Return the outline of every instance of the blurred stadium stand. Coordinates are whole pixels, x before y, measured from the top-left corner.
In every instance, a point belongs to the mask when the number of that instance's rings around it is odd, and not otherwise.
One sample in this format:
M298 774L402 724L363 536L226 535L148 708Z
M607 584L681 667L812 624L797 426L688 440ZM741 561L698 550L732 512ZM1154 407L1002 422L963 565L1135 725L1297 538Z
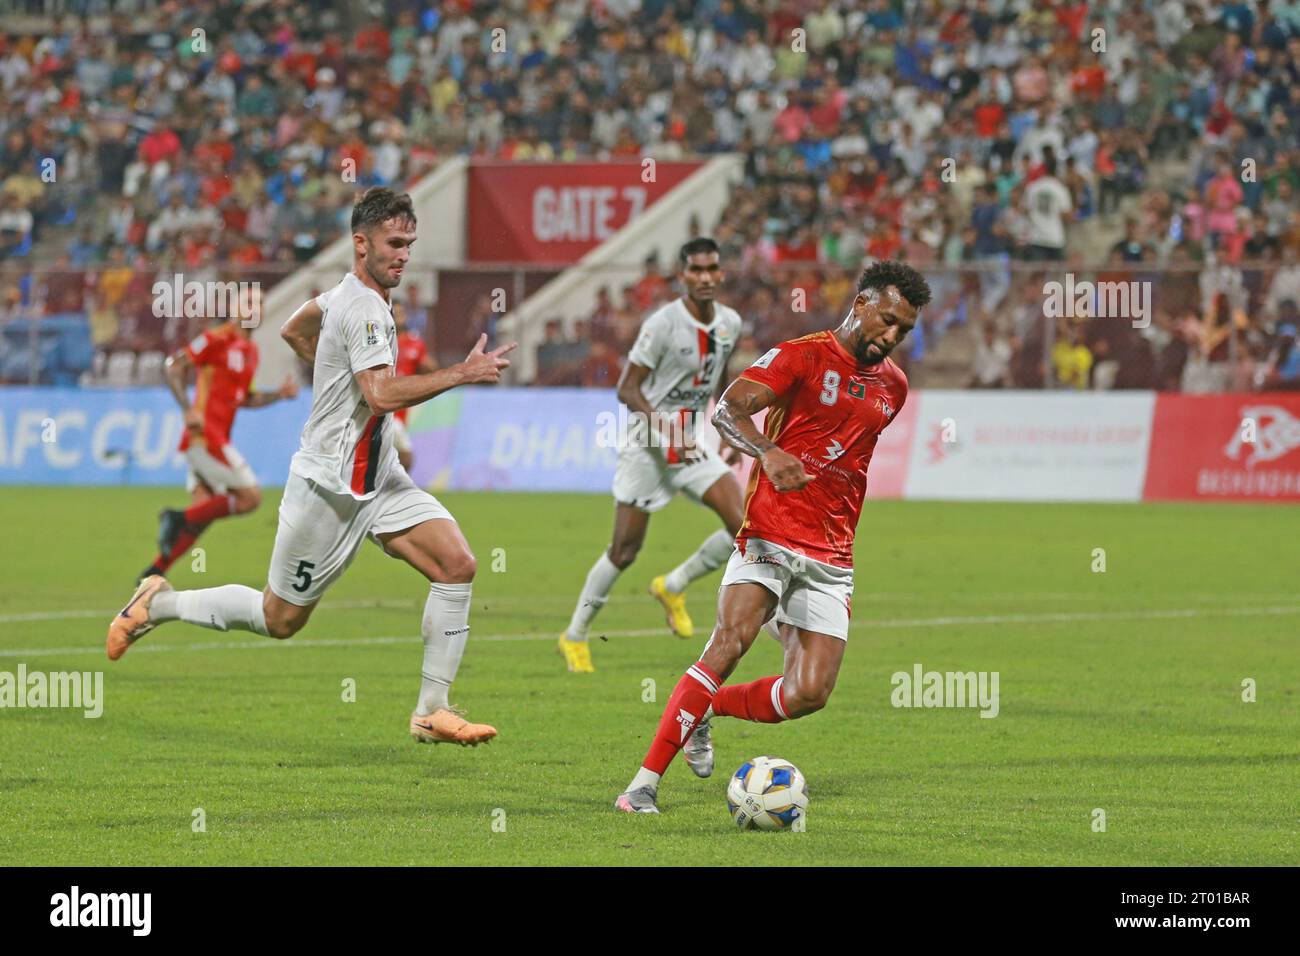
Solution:
M196 321L154 318L150 290L157 277L275 281L299 269L342 232L354 190L374 183L408 189L449 156L517 162L742 156L744 173L719 223L701 225L721 242L731 279L727 297L748 323L737 364L774 342L838 320L865 259L900 256L926 270L939 293L905 361L917 385L1143 388L1201 391L1300 388L1300 201L1300 5L1277 3L894 2L881 0L791 2L625 0L512 3L157 2L145 0L0 0L0 380L25 383L149 383L164 353L196 332ZM633 283L613 282L591 310L543 317L535 383L609 385L643 314L672 293L663 257ZM1042 285L1064 273L1151 282L1155 315L1145 331L1116 320L1071 323L1042 316ZM440 295L413 316L445 360L455 360L463 332L496 329L478 271L458 263L429 278ZM1046 175L1050 155L1075 208L1058 261L1046 262L1025 188ZM492 281L531 292L555 273L526 267L497 269ZM807 312L790 309L793 289L808 291ZM343 159L356 160L356 183L339 179ZM792 30L804 30L806 53L791 48ZM1104 29L1105 53L1093 53L1094 29ZM56 160L56 182L41 178L48 158ZM502 50L491 43L498 27L511 39Z

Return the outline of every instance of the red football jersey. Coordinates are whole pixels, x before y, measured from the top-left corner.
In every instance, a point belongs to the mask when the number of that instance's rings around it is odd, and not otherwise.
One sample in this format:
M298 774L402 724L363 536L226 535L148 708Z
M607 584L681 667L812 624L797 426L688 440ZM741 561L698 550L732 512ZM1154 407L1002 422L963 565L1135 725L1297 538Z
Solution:
M770 387L777 397L767 411L764 434L786 452L800 459L813 480L801 490L779 493L757 462L752 469L746 495L745 521L736 539L743 554L744 542L751 537L766 540L831 565L852 568L854 536L866 492L868 467L879 435L905 403L908 388L905 373L889 359L870 367L861 367L828 330L785 342L767 353L739 376Z
M229 442L236 412L249 393L258 363L258 349L251 339L240 335L232 324L226 324L200 334L184 350L196 366L197 380L193 405L203 416L203 432L208 452L221 461L225 461L224 448ZM183 451L189 447L190 436L187 430L182 436L179 448Z
M405 376L417 373L421 362L428 355L424 339L420 335L410 332L405 332L397 337L397 355L394 369L396 376ZM403 408L394 413L401 421L406 422L410 408Z

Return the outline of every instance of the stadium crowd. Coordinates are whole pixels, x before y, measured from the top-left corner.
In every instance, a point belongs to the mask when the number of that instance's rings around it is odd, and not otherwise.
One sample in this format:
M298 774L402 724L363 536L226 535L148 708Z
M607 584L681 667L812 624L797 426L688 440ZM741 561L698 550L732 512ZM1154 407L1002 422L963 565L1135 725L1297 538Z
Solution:
M387 1L379 18L353 25L329 2L204 0L153 5L148 15L62 21L42 35L0 33L0 322L16 315L86 313L101 352L166 350L193 330L153 316L150 291L156 277L278 279L336 237L354 190L372 184L409 186L451 154L517 161L742 153L745 177L713 232L731 276L726 298L747 321L738 362L785 338L834 323L845 311L864 259L902 256L928 273L938 294L907 360L916 365L955 327L970 329L972 385L1200 389L1300 387L1296 305L1300 300L1300 8L1295 2L1162 2L806 0L509 0L503 3ZM549 325L539 361L539 384L612 384L641 317L673 293L670 262L651 261L637 284L604 292L593 315ZM1153 320L1145 330L1120 321L1055 322L1043 317L1043 281L1064 271L1152 282ZM34 243L70 232L36 269ZM0 355L0 378L26 375Z

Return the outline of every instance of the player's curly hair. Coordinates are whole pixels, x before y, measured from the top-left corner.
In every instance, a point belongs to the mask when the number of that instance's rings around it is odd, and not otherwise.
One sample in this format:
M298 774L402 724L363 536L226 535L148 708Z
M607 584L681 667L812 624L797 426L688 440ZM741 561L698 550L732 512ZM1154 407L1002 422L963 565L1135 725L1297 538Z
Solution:
M858 293L870 288L882 293L888 286L894 286L913 308L919 310L931 301L931 290L925 278L914 268L902 262L894 260L880 260L865 269L859 279L857 286Z
M351 228L353 232L361 232L369 234L373 229L383 223L395 218L414 227L416 218L411 197L405 193L399 194L390 189L382 187L372 187L367 189L358 197L351 214Z

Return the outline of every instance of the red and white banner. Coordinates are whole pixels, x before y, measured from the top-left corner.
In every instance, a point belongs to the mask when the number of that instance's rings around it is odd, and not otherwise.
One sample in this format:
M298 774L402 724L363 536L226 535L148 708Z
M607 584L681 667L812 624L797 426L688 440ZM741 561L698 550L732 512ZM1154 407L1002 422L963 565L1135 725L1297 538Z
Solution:
M471 163L468 174L467 219L467 249L470 262L528 262L572 264L615 233L703 165L697 162L656 162L652 170L636 159L603 163Z
M1148 392L1109 393L926 391L910 395L908 404L920 399L904 484L904 497L915 499L1059 501L1136 501L1142 496L1155 395Z
M1284 393L1263 393L1246 395L1193 395L1162 394L1157 397L1153 438L1143 497L1149 499L1300 501L1300 395Z

